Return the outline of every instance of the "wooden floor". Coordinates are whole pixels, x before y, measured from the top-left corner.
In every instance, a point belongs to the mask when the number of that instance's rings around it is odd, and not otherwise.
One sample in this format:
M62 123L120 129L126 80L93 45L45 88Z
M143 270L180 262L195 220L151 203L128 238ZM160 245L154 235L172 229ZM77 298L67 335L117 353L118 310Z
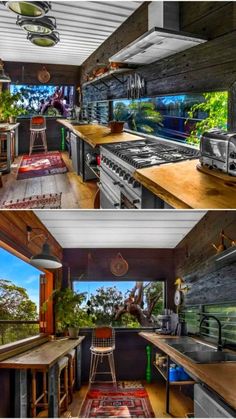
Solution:
M17 170L21 160L21 156L17 157L12 165L11 172L12 173L2 176L3 186L0 190L0 209L1 207L1 203L12 200L21 199L34 195L38 195L52 193L62 193L62 209L73 209L77 208L86 209L90 209L94 208L94 200L97 189L96 181L90 181L83 183L80 176L77 175L73 170L71 161L68 156L68 153L64 152L63 151L62 156L66 164L68 169L67 173L20 180L16 180Z
M181 390L180 386L171 387L170 402L170 409L171 415L166 414L165 409L165 383L161 378L151 384L147 384L143 383L148 393L151 404L156 418L164 418L173 417L182 418L186 417L186 413L193 413L193 402L191 398L184 395ZM88 389L88 385L83 385L80 391L75 393L73 401L69 407L69 410L62 415L63 418L70 417L79 417L79 413L81 408L82 403L86 395Z

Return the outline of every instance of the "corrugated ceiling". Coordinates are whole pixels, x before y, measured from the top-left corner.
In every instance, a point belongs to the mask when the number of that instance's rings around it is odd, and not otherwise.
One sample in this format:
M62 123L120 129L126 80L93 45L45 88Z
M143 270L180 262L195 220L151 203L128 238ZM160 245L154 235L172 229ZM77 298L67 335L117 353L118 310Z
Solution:
M139 7L142 2L136 1L52 1L52 11L47 14L53 16L57 19L57 28L60 34L61 42L53 48L43 48L32 45L26 38L26 33L16 25L16 15L7 9L0 2L0 57L5 61L16 61L42 63L80 65Z

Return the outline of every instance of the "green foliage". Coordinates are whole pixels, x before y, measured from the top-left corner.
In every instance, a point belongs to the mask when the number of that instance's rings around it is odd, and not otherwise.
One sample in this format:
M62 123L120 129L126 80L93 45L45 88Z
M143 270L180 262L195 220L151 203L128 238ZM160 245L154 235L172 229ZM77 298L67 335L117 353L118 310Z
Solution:
M38 316L36 304L30 300L26 290L25 289L14 284L10 281L2 279L0 279L0 320L37 320ZM11 326L3 324L0 324L0 331L1 343L3 344L17 340L27 336L37 334L39 330L37 325L17 325Z
M90 317L87 313L85 309L80 306L84 301L86 297L86 293L77 293L69 288L65 288L63 289L54 291L51 297L54 301L55 307L56 327L58 332L63 331L69 327L89 327L93 325L92 321ZM43 309L46 310L46 305L44 305Z
M195 128L191 131L190 135L187 139L187 142L193 144L200 144L200 136L206 131L212 128L216 128L227 129L227 108L228 92L214 92L203 94L205 101L201 103L193 105L191 109L188 113L189 119L184 123L188 123L188 121L191 117L191 119L196 118L198 112L204 112L208 116L195 124Z
M96 290L96 294L91 295L90 300L90 309L95 321L97 325L112 325L114 320L115 306L122 304L123 296L122 292L118 290L116 286L111 287L101 287Z
M145 298L148 306L150 305L152 300L158 295L160 295L160 297L154 307L153 312L152 310L152 315L156 316L159 314L161 314L164 307L164 299L163 284L162 282L158 282L154 281L156 282L150 282L148 287L144 289Z
M127 107L123 102L116 103L113 113L115 117L118 115L119 119L127 122L130 129L136 131L143 132L147 134L151 134L158 126L161 127L163 118L160 112L155 109L155 105L153 102L143 101L137 101L133 100Z
M3 90L0 94L0 120L6 121L11 117L17 117L26 113L25 109L21 105L20 107L19 102L23 102L22 98L20 93L12 94L11 94L9 90Z

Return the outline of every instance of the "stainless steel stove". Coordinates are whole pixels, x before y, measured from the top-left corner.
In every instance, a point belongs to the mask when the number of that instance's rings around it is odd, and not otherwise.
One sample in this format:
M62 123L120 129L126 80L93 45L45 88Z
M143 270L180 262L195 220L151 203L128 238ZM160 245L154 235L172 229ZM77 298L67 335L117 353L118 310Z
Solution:
M144 139L131 142L119 143L105 145L100 148L101 161L100 170L100 196L101 208L163 208L163 202L148 191L138 182L133 177L134 172L138 169L174 162L198 158L200 154L197 150L179 145L164 144L158 141Z

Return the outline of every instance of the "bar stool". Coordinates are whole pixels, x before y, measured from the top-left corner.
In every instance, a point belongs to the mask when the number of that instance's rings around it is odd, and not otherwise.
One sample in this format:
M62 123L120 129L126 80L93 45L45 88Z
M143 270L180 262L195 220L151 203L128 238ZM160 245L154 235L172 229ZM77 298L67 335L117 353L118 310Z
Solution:
M89 379L90 385L96 381L95 379L96 375L103 374L108 375L106 374L111 374L112 381L105 381L107 382L111 382L114 384L116 383L116 379L114 359L115 341L115 330L111 327L98 327L93 330L92 339L92 343L90 349L91 353L90 372ZM97 372L98 362L103 362L103 357L107 357L110 369L109 371Z
M31 414L33 418L37 417L37 408L48 409L48 373L46 370L38 369L34 369L31 373ZM59 413L63 406L65 411L68 409L68 362L69 362L67 357L62 357L58 362L58 385L57 389L58 397L58 405ZM39 385L38 382L42 380L42 389L40 395L38 389ZM37 380L37 379L41 373L41 380Z
M46 154L47 150L46 129L46 120L44 116L39 115L31 118L30 123L30 146L29 155L31 155L33 150L42 150L42 148ZM42 144L35 145L35 142L38 137L41 137Z
M7 143L8 139L6 133L1 133L0 131L0 172L6 172L8 171L8 167L10 167L11 162L14 161L15 155L15 136L13 131L11 131L10 134L10 152L8 155L7 150L8 145ZM8 160L10 156L10 161L8 161Z
M75 383L76 369L76 353L75 349L74 349L69 352L65 355L68 357L69 364L68 365L68 378L69 396L69 402L70 404L73 400L73 392Z

